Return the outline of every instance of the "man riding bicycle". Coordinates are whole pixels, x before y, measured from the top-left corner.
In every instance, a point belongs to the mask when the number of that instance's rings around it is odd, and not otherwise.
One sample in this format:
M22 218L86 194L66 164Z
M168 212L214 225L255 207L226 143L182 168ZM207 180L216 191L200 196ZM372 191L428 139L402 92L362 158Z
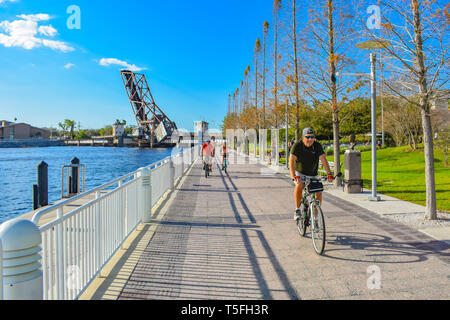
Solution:
M211 170L212 166L212 158L215 152L214 147L211 143L211 142L208 138L202 146L203 164L204 168L208 163L208 169Z
M301 141L293 145L291 149L289 163L290 174L294 180L296 185L294 193L295 208L294 220L300 219L302 212L300 208L302 199L304 184L301 180L301 176L312 177L316 177L318 174L319 159L321 161L327 173L327 178L328 182L332 182L334 178L322 146L319 142L315 141L314 131L313 128L308 127L303 130L302 139ZM322 193L317 192L316 197L322 204Z

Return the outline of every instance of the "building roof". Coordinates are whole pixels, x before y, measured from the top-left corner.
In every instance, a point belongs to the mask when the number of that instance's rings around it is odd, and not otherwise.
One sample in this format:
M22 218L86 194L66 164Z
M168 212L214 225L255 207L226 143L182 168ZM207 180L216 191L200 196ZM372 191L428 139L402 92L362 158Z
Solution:
M26 123L15 123L7 121L0 120L0 128L15 127L13 126L22 125L28 126L30 127L39 130L47 131L50 132L50 130L36 127L30 125ZM3 122L5 122L5 126L3 126Z

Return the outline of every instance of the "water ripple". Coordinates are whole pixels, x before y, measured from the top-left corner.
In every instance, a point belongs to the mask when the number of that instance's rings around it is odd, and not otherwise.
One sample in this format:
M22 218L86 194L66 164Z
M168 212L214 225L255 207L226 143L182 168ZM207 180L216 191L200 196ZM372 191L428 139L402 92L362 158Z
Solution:
M53 203L61 199L61 169L63 165L69 165L72 158L77 157L86 167L86 190L89 190L143 167L169 156L175 150L167 149L152 149L85 147L49 147L45 148L22 148L0 149L0 223L32 210L32 196L33 184L37 184L37 164L44 160L48 165L49 185L49 202Z

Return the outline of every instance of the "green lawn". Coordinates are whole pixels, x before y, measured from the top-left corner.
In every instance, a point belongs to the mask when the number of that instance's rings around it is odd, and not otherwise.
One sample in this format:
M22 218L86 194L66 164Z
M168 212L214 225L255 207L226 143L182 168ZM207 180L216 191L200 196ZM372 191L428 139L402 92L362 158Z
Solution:
M421 149L414 151L409 151L409 147L388 148L381 150L377 150L377 190L382 193L400 199L425 206L426 195L425 188L424 153L422 144ZM442 153L435 149L435 173L437 204L437 208L440 210L450 211L450 167L444 167ZM362 177L364 184L364 188L371 189L371 152L361 152ZM341 162L344 167L344 156L341 154ZM333 162L333 155L326 158ZM344 168L341 170L344 174Z

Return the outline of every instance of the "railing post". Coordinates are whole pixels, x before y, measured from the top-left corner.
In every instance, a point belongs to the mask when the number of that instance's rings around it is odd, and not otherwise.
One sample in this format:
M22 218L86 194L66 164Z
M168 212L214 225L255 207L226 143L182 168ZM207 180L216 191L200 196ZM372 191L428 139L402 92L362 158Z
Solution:
M64 300L64 276L65 272L64 263L64 237L63 222L61 221L56 227L56 247L57 279L58 277L57 284L57 292L58 300ZM61 207L57 209L57 218L58 220L62 219L63 215L63 208Z
M170 189L172 190L174 188L175 182L175 169L174 162L172 157L171 156L169 160L170 176L170 180L171 184Z
M28 220L20 219L13 219L3 223L0 227L0 237L1 249L0 247L1 265L0 270L2 275L0 276L2 288L0 291L3 299L8 300L43 300L43 274L41 268L41 258L40 254L42 241L40 230L34 223Z
M96 254L95 256L96 262L96 266L100 266L102 265L103 257L101 246L101 236L102 232L101 221L101 202L97 200L96 204L95 217L96 230L95 235L95 250ZM95 197L97 199L99 199L101 195L99 191L97 191ZM101 271L100 270L99 277L102 277Z
M152 183L151 178L151 170L144 167L139 170L139 174L141 178L141 189L140 187L141 192L142 214L142 221L145 223L150 223L152 216L152 212L151 183Z
M184 149L182 149L181 156L181 178L184 174L185 167L184 162Z

